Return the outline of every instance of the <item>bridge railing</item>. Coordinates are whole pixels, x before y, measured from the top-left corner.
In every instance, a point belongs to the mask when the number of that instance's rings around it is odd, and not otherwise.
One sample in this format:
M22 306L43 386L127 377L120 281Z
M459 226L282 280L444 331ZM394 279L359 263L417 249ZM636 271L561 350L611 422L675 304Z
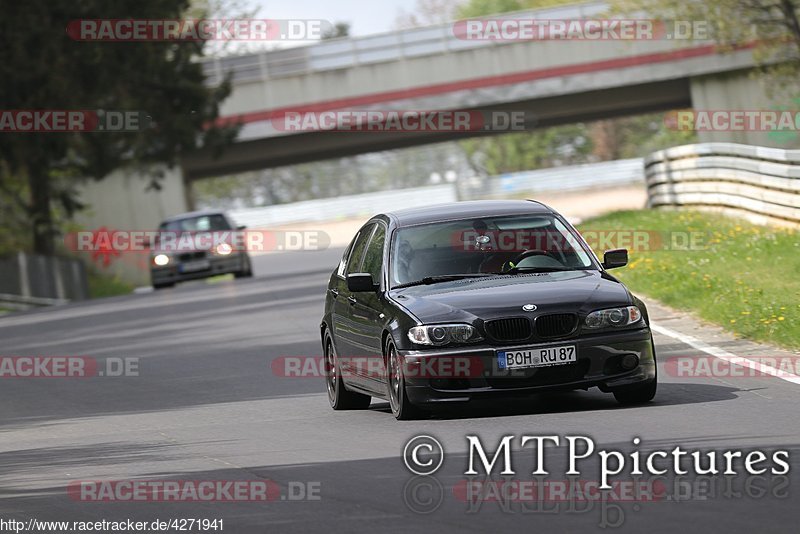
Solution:
M713 209L730 212L760 223L787 223L791 225L800 225L800 150L787 150L729 143L704 143L676 147L656 152L645 158L645 173L648 191L648 206L653 207L677 207L681 206Z
M467 40L457 37L453 30L454 22L444 24L389 32L361 37L333 39L310 45L236 56L211 58L202 62L208 85L213 85L220 82L227 73L231 71L234 82L261 81L273 78L308 74L313 72L348 68L364 64L393 61L422 56L452 52L468 49L507 44L511 41ZM494 18L581 19L597 15L609 9L607 2L593 1L580 4L498 15Z

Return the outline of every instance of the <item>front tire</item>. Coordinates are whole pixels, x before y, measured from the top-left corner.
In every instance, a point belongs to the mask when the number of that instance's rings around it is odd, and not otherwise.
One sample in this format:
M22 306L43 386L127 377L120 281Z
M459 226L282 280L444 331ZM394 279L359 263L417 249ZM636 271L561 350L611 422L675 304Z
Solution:
M168 282L168 283L155 284L157 283L152 284L154 290L158 290L168 288L174 287L176 283L172 282Z
M325 349L324 370L329 401L332 408L337 411L346 410L363 410L369 407L371 400L370 396L354 392L348 391L342 381L340 368L338 360L330 335L326 333L325 340Z
M393 342L389 340L386 345L387 365L386 364L388 394L392 413L397 420L409 420L418 419L422 414L421 410L410 402L407 395L403 371L402 359L394 346Z
M235 272L234 275L235 278L248 278L253 276L252 268L252 264L249 256L245 255L243 261L244 265L241 271Z

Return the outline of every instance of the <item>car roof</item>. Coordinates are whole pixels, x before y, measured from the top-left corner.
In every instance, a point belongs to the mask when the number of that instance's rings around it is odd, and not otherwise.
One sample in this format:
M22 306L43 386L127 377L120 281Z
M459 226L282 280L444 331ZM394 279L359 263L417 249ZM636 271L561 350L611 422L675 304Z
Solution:
M481 200L477 201L466 201L397 210L385 214L393 218L398 226L408 226L427 223L476 217L553 213L552 209L542 203L532 200Z
M196 211L188 212L169 217L161 221L165 223L188 219L205 216L220 215L225 216L225 212L218 210L200 210Z

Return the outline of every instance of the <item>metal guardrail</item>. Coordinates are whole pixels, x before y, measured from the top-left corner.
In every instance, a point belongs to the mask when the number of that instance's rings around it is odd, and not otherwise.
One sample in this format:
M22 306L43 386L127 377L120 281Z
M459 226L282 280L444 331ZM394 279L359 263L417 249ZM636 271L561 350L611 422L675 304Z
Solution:
M437 25L389 32L361 37L332 39L311 45L236 56L212 58L202 61L208 85L218 84L230 71L234 82L263 81L273 78L308 74L313 72L348 68L360 65L400 60L428 55L446 53L481 47L501 46L511 41L467 40L457 37L453 31L454 22ZM498 15L492 18L584 19L605 12L608 8L608 2L593 1L579 4Z
M69 302L67 299L58 299L31 297L25 297L18 295L0 293L0 308L6 308L16 310L25 310L33 308L46 306L59 305Z
M757 222L776 222L800 225L800 150L787 150L728 143L704 143L676 147L656 152L645 158L645 172L648 191L648 207L687 206L735 212Z
M87 274L84 264L78 259L37 255L20 252L12 256L0 259L0 307L16 308L25 306L29 307L47 305L60 304L69 300L80 300L89 298Z

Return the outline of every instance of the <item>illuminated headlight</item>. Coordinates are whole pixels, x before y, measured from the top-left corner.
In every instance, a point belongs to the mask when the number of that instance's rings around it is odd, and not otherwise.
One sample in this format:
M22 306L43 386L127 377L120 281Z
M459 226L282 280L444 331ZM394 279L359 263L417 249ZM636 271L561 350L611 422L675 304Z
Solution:
M220 243L220 244L216 246L215 250L216 254L225 256L231 254L233 250L230 244L226 243Z
M425 345L445 345L451 343L470 343L482 340L476 329L470 325L466 324L445 324L441 325L423 325L410 328L408 333L408 337L413 343Z
M635 306L628 306L620 308L613 308L595 311L589 314L585 320L585 327L591 329L597 329L609 327L620 327L630 325L639 322L642 317L640 310Z
M168 264L170 260L169 258L170 257L165 254L157 254L153 259L153 263L158 266L164 266Z

